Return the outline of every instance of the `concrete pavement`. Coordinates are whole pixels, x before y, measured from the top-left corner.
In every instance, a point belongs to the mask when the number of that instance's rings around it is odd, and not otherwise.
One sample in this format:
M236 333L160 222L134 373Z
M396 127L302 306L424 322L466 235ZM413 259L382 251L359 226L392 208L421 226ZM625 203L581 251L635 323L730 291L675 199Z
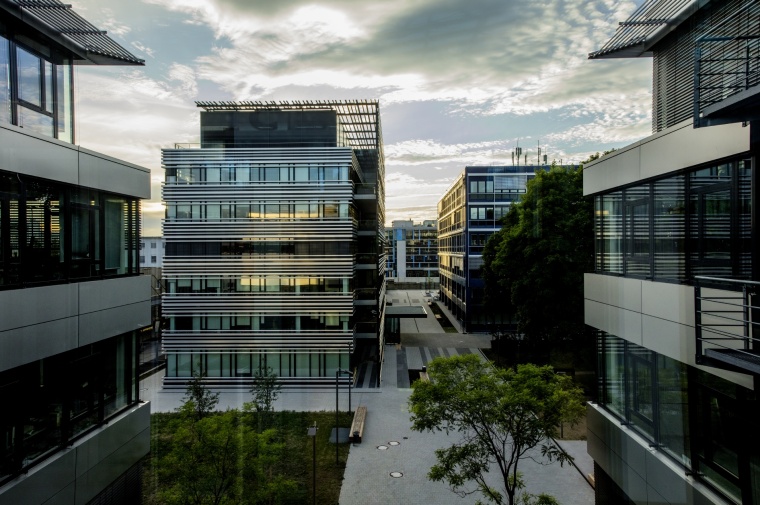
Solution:
M444 333L426 303L423 291L390 291L387 296L395 304L424 305L428 313L428 318L416 320L401 320L401 346L386 345L380 388L355 388L352 393L352 406L367 405L368 414L362 443L353 445L349 452L340 499L340 505L383 505L399 503L440 504L470 504L482 497L477 494L463 498L451 492L445 484L432 482L426 476L435 461L435 450L456 442L456 435L447 436L443 433L421 433L412 431L408 403L411 392L408 382L408 369L423 365L436 356L469 353L490 346L490 335ZM562 505L582 505L594 503L594 492L582 475L592 463L585 451L585 442L562 443L581 463L579 472L574 466L542 465L528 458L519 463L528 491L535 494L543 492L554 495ZM284 390L274 406L278 410L315 411L335 411L335 390L310 390ZM151 411L156 412L172 411L181 405L183 393L161 391L159 374L140 382L141 398L151 401ZM221 392L219 409L238 408L251 398L249 392ZM340 409L348 409L348 394L344 389L340 394ZM540 453L534 455L540 461Z

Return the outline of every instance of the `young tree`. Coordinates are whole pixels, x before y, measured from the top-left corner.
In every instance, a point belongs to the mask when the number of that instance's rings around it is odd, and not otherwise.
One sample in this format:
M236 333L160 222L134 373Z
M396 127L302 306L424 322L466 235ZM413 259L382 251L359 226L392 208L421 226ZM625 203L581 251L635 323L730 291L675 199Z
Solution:
M253 377L253 384L250 391L253 397L253 401L244 403L244 410L248 412L256 411L259 425L259 431L262 431L262 426L269 427L274 409L274 403L279 396L281 386L278 381L278 375L274 373L271 367L268 367L264 370L257 370Z
M196 372L188 383L182 405L177 410L198 420L202 419L214 410L219 401L219 393L215 393L209 390L203 382L204 376L201 372Z
M448 448L436 450L437 462L430 470L429 476L433 481L446 481L455 493L464 496L480 491L486 499L496 504L516 505L523 484L518 471L519 462L538 447L545 460L564 462L572 460L571 456L549 441L548 437L553 436L560 422L575 423L584 415L582 391L573 385L570 377L555 374L550 366L519 365L517 371L494 368L474 354L447 358L437 358L428 364L429 382L418 381L414 383L410 403L414 431L442 431L448 434L456 432L462 439ZM487 478L491 469L498 469L502 490L492 487ZM475 490L468 486L472 482L476 484Z

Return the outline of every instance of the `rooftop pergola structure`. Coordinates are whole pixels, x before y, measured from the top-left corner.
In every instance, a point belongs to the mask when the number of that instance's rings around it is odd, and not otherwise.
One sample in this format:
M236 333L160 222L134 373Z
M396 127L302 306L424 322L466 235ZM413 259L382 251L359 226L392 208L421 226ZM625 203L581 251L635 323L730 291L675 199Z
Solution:
M351 147L358 149L382 149L382 135L379 112L379 100L333 100L329 101L317 100L302 101L197 101L195 105L209 112L218 111L251 111L274 110L334 110L337 114Z
M65 4L57 0L0 0L0 12L8 23L13 21L33 27L37 31L68 50L74 57L73 64L141 65L145 65L143 60L136 57L108 36L106 31L100 30L74 11L70 4Z

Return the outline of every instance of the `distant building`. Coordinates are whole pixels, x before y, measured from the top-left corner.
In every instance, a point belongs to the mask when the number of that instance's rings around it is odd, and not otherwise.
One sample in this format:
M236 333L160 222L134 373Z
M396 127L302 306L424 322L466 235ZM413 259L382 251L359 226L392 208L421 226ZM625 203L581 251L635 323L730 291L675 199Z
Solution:
M584 193L595 201L595 270L584 277L585 322L598 331L598 401L588 405L588 453L593 457L597 504L760 504L760 339L758 333L758 286L760 279L758 160L760 153L760 75L757 70L760 47L760 2L732 1L648 0L616 28L615 36L589 58L653 57L653 134L584 166ZM613 73L616 67L611 61L598 70Z
M533 178L537 170L545 170L546 166L468 166L450 187L438 203L438 227L440 294L442 300L459 321L462 330L471 332L486 331L497 326L507 325L511 322L500 314L487 314L483 307L484 284L480 272L483 248L490 236L501 228L501 219L526 190L527 181Z
M139 260L140 264L140 268L152 268L161 269L163 266L163 259L166 245L163 237L159 236L154 236L150 237L142 237L140 243L140 255Z
M201 103L201 149L174 148L161 151L166 177L164 196L167 208L164 232L166 243L163 272L167 291L163 298L163 315L169 324L163 333L163 345L168 361L164 387L182 387L193 374L203 373L211 385L248 388L255 371L270 367L284 385L334 386L336 370L368 367L377 384L382 357L385 308L384 161L379 109L377 101L323 101L315 102L259 102Z
M419 283L427 289L437 289L438 283L438 254L437 221L433 220L427 220L417 224L410 220L397 220L392 222L392 227L385 227L386 241L386 258L387 264L385 274L388 281L408 283Z
M139 329L150 325L150 280L139 273L140 200L150 196L150 170L75 145L73 65L139 65L143 63L60 1L0 1L0 401L0 504L133 504L141 501L141 461L150 451L150 405L139 401L137 358Z

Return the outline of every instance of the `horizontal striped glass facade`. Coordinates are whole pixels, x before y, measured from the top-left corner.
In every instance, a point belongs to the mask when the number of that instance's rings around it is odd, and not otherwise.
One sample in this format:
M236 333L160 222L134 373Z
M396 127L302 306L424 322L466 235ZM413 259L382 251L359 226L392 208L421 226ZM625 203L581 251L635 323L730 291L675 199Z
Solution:
M199 371L218 384L243 384L256 370L270 366L281 379L304 382L334 379L335 367L349 367L349 355L354 343L354 282L357 259L364 249L357 237L359 210L354 195L365 176L353 150L345 147L235 148L169 149L162 151L166 178L163 194L167 209L164 230L166 245L163 276L167 287L162 310L169 323L163 335L163 346L169 357L166 384L182 383Z

